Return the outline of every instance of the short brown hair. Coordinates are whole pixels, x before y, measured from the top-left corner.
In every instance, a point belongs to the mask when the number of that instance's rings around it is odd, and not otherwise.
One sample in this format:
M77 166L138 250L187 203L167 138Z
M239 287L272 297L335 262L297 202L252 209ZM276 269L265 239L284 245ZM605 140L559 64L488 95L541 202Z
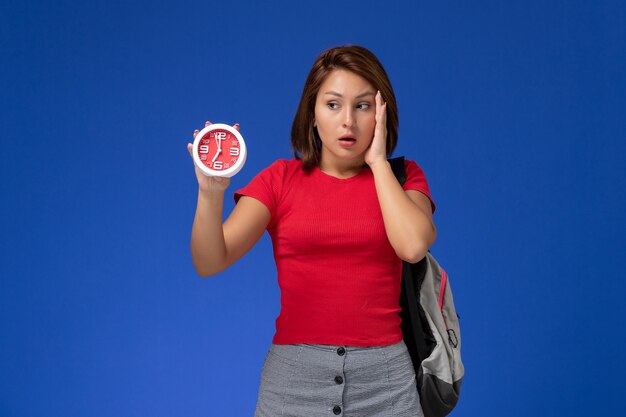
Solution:
M387 119L387 131L386 150L387 156L391 155L397 143L398 133L398 111L395 95L386 72L379 60L372 52L363 47L355 45L349 45L331 48L321 53L315 61L306 79L301 98L293 121L291 133L291 141L295 157L302 160L304 170L308 172L320 164L321 154L321 141L314 125L314 114L316 98L321 85L332 71L338 69L344 69L352 72L362 77L370 83L375 89L380 91L383 101L387 103L386 115Z

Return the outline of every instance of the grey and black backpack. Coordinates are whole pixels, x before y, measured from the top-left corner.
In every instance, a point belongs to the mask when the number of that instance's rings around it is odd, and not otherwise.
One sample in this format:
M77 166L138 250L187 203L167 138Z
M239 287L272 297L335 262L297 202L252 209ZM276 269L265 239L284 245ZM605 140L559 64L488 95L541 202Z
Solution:
M400 300L403 337L414 365L421 404L425 417L443 417L450 413L458 401L461 383L464 375L464 369L460 354L461 346L461 339L458 316L454 304L448 276L429 251L421 261L415 264L403 262L402 286ZM402 185L406 179L404 157L389 160L395 175Z

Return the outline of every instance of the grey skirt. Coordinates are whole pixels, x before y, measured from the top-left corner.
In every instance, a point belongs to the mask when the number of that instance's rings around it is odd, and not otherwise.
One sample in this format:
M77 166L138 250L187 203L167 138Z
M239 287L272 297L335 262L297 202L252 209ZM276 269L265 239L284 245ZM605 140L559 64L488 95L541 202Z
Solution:
M300 344L282 345L272 344L266 356L263 366L255 417L331 417L335 416L358 417L423 417L416 386L415 372L404 341L389 346L362 347Z

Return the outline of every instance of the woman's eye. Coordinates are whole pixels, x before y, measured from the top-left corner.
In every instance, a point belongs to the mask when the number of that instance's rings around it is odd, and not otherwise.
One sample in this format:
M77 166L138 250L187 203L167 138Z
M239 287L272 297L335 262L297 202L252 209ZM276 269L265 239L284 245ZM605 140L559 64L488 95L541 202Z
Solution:
M330 102L332 103L328 103L327 106L331 109L337 109L338 107L338 103Z
M361 109L365 109L364 110L369 108L370 106L370 104L368 103L362 103L357 106L357 107Z

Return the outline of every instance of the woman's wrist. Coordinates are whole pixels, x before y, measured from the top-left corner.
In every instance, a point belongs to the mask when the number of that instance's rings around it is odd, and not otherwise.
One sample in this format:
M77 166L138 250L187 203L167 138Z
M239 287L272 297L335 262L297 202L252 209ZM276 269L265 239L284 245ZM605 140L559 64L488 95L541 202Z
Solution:
M379 159L368 164L369 166L372 171L378 170L380 167L384 167L386 166L390 167L390 165L387 159Z
M203 199L212 200L219 199L223 199L225 194L225 189L217 189L213 188L207 189L203 189L199 187L198 192L198 197Z

